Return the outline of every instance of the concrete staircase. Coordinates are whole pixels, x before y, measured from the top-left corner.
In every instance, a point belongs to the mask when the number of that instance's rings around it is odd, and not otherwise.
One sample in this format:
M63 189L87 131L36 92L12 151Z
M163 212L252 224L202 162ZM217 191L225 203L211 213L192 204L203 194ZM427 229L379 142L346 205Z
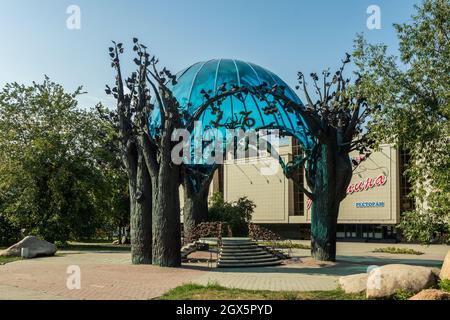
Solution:
M193 242L188 244L187 244L181 248L181 256L182 260L187 259L187 256L192 253L198 250L198 246L197 242Z
M222 238L222 246L220 247L217 267L256 267L275 266L281 264L281 260L280 259L263 248L258 246L253 240L246 238Z

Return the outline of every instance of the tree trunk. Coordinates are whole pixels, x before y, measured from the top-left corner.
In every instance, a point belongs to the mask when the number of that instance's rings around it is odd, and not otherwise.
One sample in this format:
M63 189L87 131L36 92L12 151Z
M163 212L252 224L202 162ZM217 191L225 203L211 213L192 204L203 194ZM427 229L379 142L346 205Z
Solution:
M319 148L319 155L315 167L315 174L314 199L312 205L311 228L311 255L315 260L324 261L336 261L336 237L338 216L340 203L345 197L346 193L346 189L350 181L352 174L351 164L348 155L340 155L337 150L333 145L321 145Z
M130 219L131 255L133 264L151 264L152 260L152 216L151 181L143 157L139 154L137 164L135 182L132 181L130 187L130 208L131 212Z
M324 261L336 261L336 240L337 224L339 205L332 204L333 199L330 199L328 188L327 186L322 186L321 190L315 193L315 199L312 205L311 230L311 255L315 260Z
M195 227L202 222L206 222L208 215L208 201L209 185L198 192L196 192L190 187L186 185L188 179L186 176L184 186L184 202L183 215L184 219L183 224L183 228L185 240L186 243L189 243L193 241L192 237L192 233Z
M165 267L177 267L181 266L181 231L180 212L179 189L179 168L168 161L163 161L160 165L158 177L152 179L153 193L153 255L152 260L153 264Z

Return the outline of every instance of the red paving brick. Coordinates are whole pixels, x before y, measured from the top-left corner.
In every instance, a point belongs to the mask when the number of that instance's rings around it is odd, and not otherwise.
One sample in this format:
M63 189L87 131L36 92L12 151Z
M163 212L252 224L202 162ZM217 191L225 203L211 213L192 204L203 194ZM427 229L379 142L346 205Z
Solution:
M25 290L24 292L34 292L38 298L41 294L43 299L47 296L55 296L65 299L109 299L113 300L130 299L151 299L159 296L171 289L182 284L187 283L203 275L205 271L190 267L180 268L164 268L148 265L140 265L136 266L129 263L129 254L123 253L82 253L15 262L0 266L0 299L16 299L15 295L8 297L8 287ZM81 270L81 290L69 290L66 286L67 276L67 268L71 265L78 265Z
M331 290L337 287L338 276L366 272L369 264L408 263L434 267L439 266L450 247L437 245L426 247L399 244L395 246L412 248L425 252L422 256L396 255L373 253L374 248L388 246L390 244L338 243L339 263L323 265L311 261L308 250L294 250L294 256L301 257L301 261L276 267L242 269L208 269L205 263L192 263L182 268L161 268L149 265L131 266L129 253L119 252L60 252L54 257L19 261L0 266L0 299L110 299L114 300L131 299L151 299L159 296L171 289L185 283L195 283L204 284L215 282L227 287L256 290L306 291L321 290ZM78 265L81 269L81 290L70 290L66 288L67 267L71 265ZM201 252L189 256L193 259L209 259L209 254Z

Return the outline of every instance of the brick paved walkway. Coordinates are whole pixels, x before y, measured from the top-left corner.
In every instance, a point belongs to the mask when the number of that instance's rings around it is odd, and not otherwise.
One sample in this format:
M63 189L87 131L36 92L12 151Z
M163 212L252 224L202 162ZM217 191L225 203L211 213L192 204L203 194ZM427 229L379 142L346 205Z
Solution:
M151 266L134 266L130 264L130 254L125 252L61 252L55 257L18 261L0 266L0 299L151 299L159 296L171 289L185 283L193 283L206 284L210 282L216 282L223 286L246 289L296 291L333 290L337 287L337 279L342 275L366 272L368 266L392 263L405 263L435 267L439 267L449 247L445 246L417 247L409 246L427 253L421 256L377 254L371 253L374 247L386 246L360 243L345 243L338 245L338 262L319 266L308 257L308 250L295 250L294 255L302 260L297 262L291 260L289 264L277 267L237 269L209 269L204 263L189 264L180 269L162 268ZM68 290L66 286L67 267L71 265L78 265L81 270L81 290Z
M55 298L70 299L149 299L154 298L175 287L199 277L204 271L187 268L180 269L162 268L146 265L134 266L129 263L131 256L127 253L81 253L77 254L66 254L49 258L18 261L0 266L0 299L51 299ZM67 268L71 265L78 265L81 270L81 290L68 290L66 286L67 276Z
M196 279L195 282L204 285L216 282L225 287L252 290L291 291L322 291L332 290L337 288L337 281L338 277L333 275L328 275L325 273L315 272L318 268L284 266L278 267L255 268L245 269L222 269L207 273Z

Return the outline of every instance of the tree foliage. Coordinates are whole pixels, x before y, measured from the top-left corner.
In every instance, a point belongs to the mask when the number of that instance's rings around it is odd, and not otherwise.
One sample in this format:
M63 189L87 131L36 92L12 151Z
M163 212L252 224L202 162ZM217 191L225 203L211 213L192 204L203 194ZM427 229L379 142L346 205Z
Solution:
M256 206L253 201L250 200L246 197L242 197L233 202L225 202L221 193L214 193L210 200L210 204L208 214L208 220L212 222L226 222L231 228L233 236L248 236L248 225L251 221L252 215Z
M111 197L117 190L118 177L114 177L119 171L107 170L110 161L103 146L107 138L104 123L92 112L78 109L76 98L82 92L80 87L72 93L67 93L63 88L46 77L43 83L27 86L16 83L7 84L0 93L0 176L0 220L16 232L3 242L17 241L19 230L42 237L49 241L65 241L75 239L92 237L104 223L110 209L122 201Z
M417 201L414 210L404 213L400 227L408 240L418 240L427 243L441 237L445 240L449 238L450 194L450 52L450 3L446 0L427 0L415 8L417 12L408 23L394 25L398 36L400 57L389 55L387 46L383 44L368 44L361 34L356 38L354 57L361 79L360 88L370 101L381 103L382 108L374 113L369 125L372 138L379 143L387 142L395 142L410 153L411 161L405 173L411 184L413 190L410 196Z

